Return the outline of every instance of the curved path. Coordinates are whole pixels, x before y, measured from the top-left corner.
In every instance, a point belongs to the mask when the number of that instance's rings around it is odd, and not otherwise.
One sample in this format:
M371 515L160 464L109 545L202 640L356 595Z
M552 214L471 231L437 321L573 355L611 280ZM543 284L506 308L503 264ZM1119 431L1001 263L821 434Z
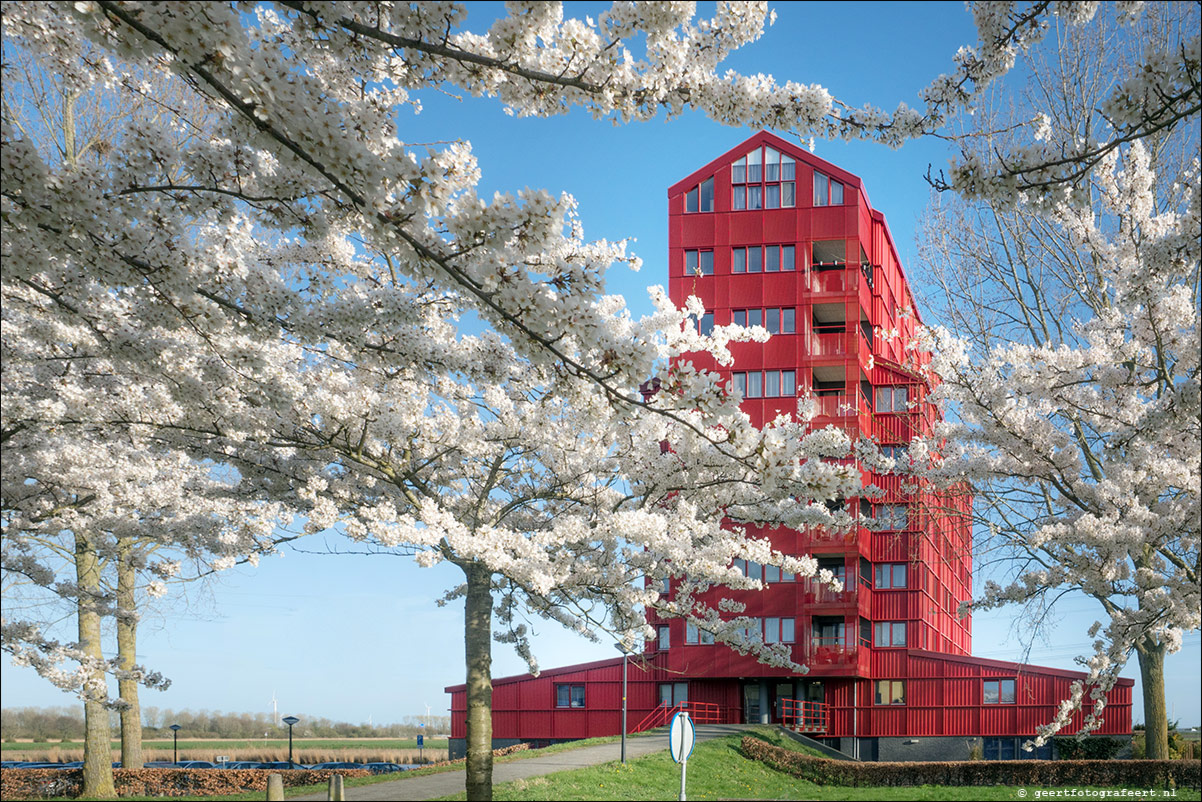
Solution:
M620 742L562 751L544 756L494 763L493 782L497 784L620 760ZM435 774L405 778L366 786L346 788L346 798L353 802L364 800L427 800L465 792L465 774L463 769ZM667 729L663 728L653 733L627 739L627 760L668 749ZM696 725L696 738L698 742L742 732L748 725ZM289 800L326 800L326 792L289 798Z

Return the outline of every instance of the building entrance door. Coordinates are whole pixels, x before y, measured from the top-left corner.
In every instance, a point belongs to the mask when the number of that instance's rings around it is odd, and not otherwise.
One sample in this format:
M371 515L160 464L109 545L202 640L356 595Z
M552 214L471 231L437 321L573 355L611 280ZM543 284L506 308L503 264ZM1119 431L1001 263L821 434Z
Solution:
M756 724L761 723L762 702L761 695L761 686L759 682L749 682L743 686L743 723Z
M771 723L782 723L783 704L783 700L788 699L797 699L795 682L791 681L786 682L779 682L772 686L773 693Z

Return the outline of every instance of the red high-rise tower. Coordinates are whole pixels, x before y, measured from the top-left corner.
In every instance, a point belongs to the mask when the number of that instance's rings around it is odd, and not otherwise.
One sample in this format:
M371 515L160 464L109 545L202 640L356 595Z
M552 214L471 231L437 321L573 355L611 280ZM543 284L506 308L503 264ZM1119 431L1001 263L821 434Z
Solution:
M721 591L744 604L769 642L791 643L795 661L810 668L803 676L740 656L682 620L651 620L659 636L646 647L647 668L631 668L629 701L631 729L660 725L668 712L685 703L700 721L785 723L861 759L964 759L977 743L987 758L1017 757L1020 740L1051 719L1078 673L971 657L971 619L957 616L959 604L971 599L972 558L968 495L904 487L900 475L864 472L864 481L883 489L884 497L844 499L841 503L864 524L848 532L749 529L789 555L810 554L844 581L842 592L750 562L739 567L767 584L764 592ZM920 318L883 214L872 208L860 179L764 131L679 181L668 190L670 295L679 306L692 294L705 302L702 328L724 324L764 325L773 335L767 343L733 344L734 365L719 372L744 397L743 408L758 425L797 408L798 397L813 397L817 412L813 427L833 425L876 440L887 455L904 462L911 439L931 432L937 413L924 400L930 388L920 369L925 355L910 349ZM621 658L494 681L494 738L498 745L589 737L620 732ZM1111 693L1103 734L1131 733L1131 680L1123 680ZM453 747L462 744L465 697L463 685L452 687ZM698 366L720 369L699 355Z

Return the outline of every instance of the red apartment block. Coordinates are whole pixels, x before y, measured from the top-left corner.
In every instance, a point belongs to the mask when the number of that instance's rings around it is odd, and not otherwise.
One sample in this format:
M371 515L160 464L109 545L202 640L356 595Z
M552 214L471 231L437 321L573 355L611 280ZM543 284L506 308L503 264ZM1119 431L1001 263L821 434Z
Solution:
M810 668L805 676L766 666L734 652L681 620L651 620L659 635L629 667L629 730L661 726L673 711L687 708L698 722L780 722L857 758L889 760L966 758L978 746L988 760L1025 756L1018 745L1052 718L1078 672L971 657L971 619L957 617L958 604L971 598L972 557L967 495L904 490L899 476L865 471L864 481L884 489L884 498L844 500L848 512L875 522L847 533L774 529L757 531L785 553L810 554L844 581L841 593L751 562L740 567L768 584L765 592L723 591L747 605L744 615L757 618L767 640L793 644L794 660ZM814 427L837 426L874 438L889 455L904 460L909 440L932 429L937 413L923 401L930 385L908 366L923 357L906 350L921 319L883 214L871 206L861 179L763 131L694 172L668 190L670 294L679 305L691 294L703 299L707 311L701 327L727 324L764 325L773 335L767 343L733 344L734 365L720 372L744 395L743 408L758 425L796 407L798 396L813 395L819 407ZM494 741L498 747L526 741L536 744L620 733L623 661L619 658L494 680ZM1103 734L1130 735L1133 681L1124 679L1110 694ZM466 686L446 688L452 697L452 751L462 754L465 732Z

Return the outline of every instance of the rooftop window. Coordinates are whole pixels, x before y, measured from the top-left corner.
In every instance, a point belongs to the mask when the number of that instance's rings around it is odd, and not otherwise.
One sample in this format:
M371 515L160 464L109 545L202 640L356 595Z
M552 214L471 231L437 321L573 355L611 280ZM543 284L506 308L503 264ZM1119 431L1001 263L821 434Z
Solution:
M739 210L788 208L796 206L796 164L793 158L770 147L764 146L755 149L733 164L731 170L732 194L732 209Z

